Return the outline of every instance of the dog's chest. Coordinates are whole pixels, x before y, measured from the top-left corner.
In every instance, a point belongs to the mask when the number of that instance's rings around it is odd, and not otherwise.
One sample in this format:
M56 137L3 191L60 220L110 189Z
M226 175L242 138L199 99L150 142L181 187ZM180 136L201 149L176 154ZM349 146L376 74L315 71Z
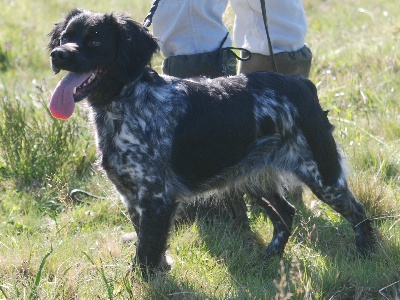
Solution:
M98 147L102 166L110 180L115 184L119 191L125 194L129 192L135 192L136 187L146 182L154 182L160 174L160 169L166 159L167 148L168 143L160 132L160 130L155 130L151 122L138 115L119 115L108 111L96 124L98 137Z

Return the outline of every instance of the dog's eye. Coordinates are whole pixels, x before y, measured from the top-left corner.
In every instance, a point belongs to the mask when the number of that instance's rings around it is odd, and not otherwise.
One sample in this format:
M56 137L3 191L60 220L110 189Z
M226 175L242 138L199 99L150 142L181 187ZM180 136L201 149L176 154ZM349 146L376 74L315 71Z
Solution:
M63 36L63 37L60 38L60 45L66 44L68 41L68 39L67 38Z
M101 45L101 43L97 41L90 41L88 44L88 45L93 47L97 47Z

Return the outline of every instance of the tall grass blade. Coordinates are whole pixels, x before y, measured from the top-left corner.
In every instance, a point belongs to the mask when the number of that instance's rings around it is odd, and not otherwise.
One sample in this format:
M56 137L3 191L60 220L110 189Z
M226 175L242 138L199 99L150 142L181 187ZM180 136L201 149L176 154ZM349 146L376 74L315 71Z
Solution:
M36 275L33 288L31 294L30 293L29 299L36 299L38 298L37 291L38 288L41 280L42 272L43 269L46 261L53 251L53 247L51 245L51 250L44 256L39 267L39 269Z
M103 265L101 258L100 259L100 265L97 265L89 255L89 254L84 251L82 252L97 270L99 273L106 287L108 296L108 300L109 298L110 300L114 298L113 295L113 288L111 284L109 282L107 278L104 270Z

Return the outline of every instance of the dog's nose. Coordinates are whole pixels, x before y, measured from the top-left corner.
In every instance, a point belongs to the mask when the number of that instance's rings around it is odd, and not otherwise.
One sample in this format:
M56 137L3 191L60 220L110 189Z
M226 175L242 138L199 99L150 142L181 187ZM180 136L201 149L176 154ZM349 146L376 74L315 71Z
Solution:
M64 49L61 49L57 48L53 50L50 55L53 62L62 62L69 58L69 54L70 56L69 52Z

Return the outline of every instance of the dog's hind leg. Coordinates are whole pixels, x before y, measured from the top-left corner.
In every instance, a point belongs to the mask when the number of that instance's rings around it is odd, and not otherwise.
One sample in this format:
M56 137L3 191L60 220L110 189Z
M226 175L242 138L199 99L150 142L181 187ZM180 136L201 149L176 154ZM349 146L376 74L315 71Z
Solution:
M370 221L367 217L363 205L355 197L348 187L344 174L340 174L335 183L328 184L324 184L321 176L316 165L313 161L308 161L310 162L303 163L298 170L298 176L304 183L308 185L314 194L321 200L330 206L347 220L351 225L355 233L355 240L357 251L363 255L369 255L373 250L375 243L375 238Z
M295 208L291 204L287 202L285 198L279 194L275 192L276 193L263 193L251 194L250 198L263 208L271 221L274 227L272 240L267 247L266 252L266 256L269 257L277 255L279 256L283 254L284 250L289 238L291 231L293 220L295 213Z

